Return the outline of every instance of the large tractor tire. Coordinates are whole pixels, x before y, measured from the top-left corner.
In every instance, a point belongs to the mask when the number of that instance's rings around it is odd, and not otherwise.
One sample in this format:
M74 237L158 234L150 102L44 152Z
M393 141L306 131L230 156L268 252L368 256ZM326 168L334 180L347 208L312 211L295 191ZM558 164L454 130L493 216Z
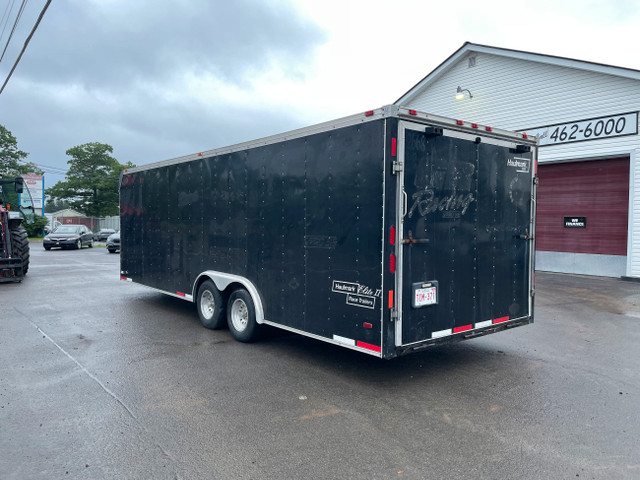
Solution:
M21 258L23 262L23 273L26 274L29 268L30 254L28 236L26 229L20 224L10 228L12 251L12 256Z

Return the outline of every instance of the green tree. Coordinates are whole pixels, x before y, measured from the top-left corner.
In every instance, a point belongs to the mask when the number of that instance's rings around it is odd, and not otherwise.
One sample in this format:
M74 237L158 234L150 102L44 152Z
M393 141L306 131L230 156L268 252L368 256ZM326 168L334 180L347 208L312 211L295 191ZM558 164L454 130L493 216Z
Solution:
M47 199L45 206L45 213L54 213L65 209L72 208L69 202L65 200L57 200Z
M30 238L41 237L45 227L48 222L47 218L39 215L35 215L32 223L27 222L23 222L23 225L27 231L27 233Z
M23 151L18 148L18 143L16 137L4 126L0 124L0 176L9 177L14 177L24 173L33 173L41 175L44 174L44 171L31 162L26 162L25 160L29 153Z
M121 170L135 166L130 162L121 165L112 155L114 149L109 145L96 142L90 142L71 148L65 153L72 158L67 162L69 167L64 181L58 182L45 192L53 200L68 201L71 207L89 216L100 217L119 214L119 199L118 184Z

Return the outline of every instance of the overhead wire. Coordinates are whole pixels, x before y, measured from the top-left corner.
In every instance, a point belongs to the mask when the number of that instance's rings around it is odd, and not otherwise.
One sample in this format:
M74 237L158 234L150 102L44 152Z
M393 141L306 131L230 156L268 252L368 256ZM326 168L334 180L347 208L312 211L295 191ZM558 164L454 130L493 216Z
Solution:
M15 20L10 34L8 38L5 46L1 56L0 57L0 64L7 50L14 33L21 18L28 0L23 0Z
M19 160L19 162L24 164L31 163L40 168L52 174L58 174L56 175L66 174L68 170L58 167L40 164L35 162L30 162L26 160Z
M47 0L47 2L43 8L34 26L26 40L22 49L12 68L7 77L4 83L0 89L0 95L3 91L21 59L29 43L41 21L43 17L51 2L51 0Z
M2 30L0 34L0 42L4 36L4 33L10 17L11 13L12 10L15 3L15 0L11 0L11 2L7 3L7 5L3 14L2 19L0 19L0 24L4 24Z

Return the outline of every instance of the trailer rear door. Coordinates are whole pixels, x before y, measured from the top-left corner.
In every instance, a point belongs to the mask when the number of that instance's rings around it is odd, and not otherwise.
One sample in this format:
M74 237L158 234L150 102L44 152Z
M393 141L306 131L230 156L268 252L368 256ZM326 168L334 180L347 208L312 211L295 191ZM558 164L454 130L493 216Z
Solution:
M396 345L407 345L483 328L497 323L531 316L532 251L532 153L518 152L516 143L445 129L439 134L422 125L400 121L398 140L398 161L405 166L398 174L398 225L396 288L396 303L399 307L396 328Z

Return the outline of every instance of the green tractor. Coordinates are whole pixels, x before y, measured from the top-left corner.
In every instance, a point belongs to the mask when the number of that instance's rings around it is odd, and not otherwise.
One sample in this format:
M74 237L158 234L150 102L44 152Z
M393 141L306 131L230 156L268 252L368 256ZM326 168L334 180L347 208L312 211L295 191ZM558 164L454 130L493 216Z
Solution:
M21 282L28 270L30 257L28 235L22 221L32 222L34 217L34 211L30 194L24 187L23 177L7 178L0 177L0 282Z

